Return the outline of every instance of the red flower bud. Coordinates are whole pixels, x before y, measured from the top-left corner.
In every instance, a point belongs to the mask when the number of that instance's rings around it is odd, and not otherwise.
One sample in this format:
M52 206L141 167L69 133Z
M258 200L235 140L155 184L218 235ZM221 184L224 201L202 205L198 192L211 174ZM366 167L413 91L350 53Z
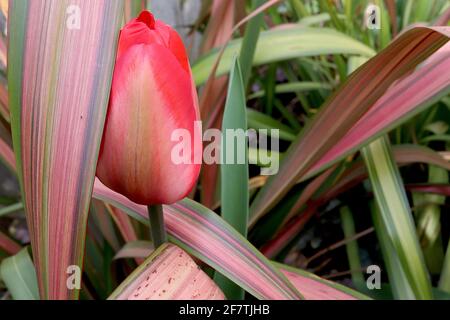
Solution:
M148 11L143 11L139 17L131 21L121 30L109 104L97 169L97 176L106 186L124 195L136 203L148 205L173 203L185 197L192 189L199 175L200 165L194 161L202 151L201 132L194 122L199 120L198 103L187 55L181 39L174 29L158 20ZM171 140L172 132L177 129L183 129L190 133L191 159L190 163L178 164L171 159L172 150L179 142Z

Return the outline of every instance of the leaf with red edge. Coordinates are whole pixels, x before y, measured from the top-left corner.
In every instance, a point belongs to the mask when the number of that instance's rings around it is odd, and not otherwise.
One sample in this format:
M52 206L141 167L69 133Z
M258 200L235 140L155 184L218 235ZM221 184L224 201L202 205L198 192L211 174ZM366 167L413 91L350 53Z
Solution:
M9 16L8 83L12 133L19 177L29 226L34 259L36 265L41 299L77 299L80 290L70 290L66 285L68 265L76 265L82 267L87 216L91 195L98 153L110 91L110 86L115 57L117 38L123 12L122 0L96 1L76 0L70 1L52 0L22 1L10 1ZM67 11L69 5L77 6L81 15L80 28L68 28Z
M306 271L302 270L278 263L274 263L296 287L300 291L304 294L306 300L366 300L370 298L352 289L334 282L326 280Z
M0 250L3 250L9 254L13 255L20 251L21 250L21 246L7 235L0 231Z
M108 299L113 300L222 300L225 298L221 291L211 278L208 277L186 252L174 245L165 243L156 250L130 275L124 281L111 295Z
M0 137L0 156L1 160L10 170L14 172L16 169L16 161L14 152L10 146L2 139Z
M447 72L441 72L450 68L450 54L446 51L437 58L428 60L426 65L413 72L420 63L429 57L448 41L450 34L450 28L446 27L427 28L423 27L416 27L402 34L385 49L374 57L352 74L344 85L336 93L332 95L314 118L309 122L285 155L277 175L271 177L258 194L251 207L250 217L260 217L274 207L298 180L303 180L323 170L400 123L413 116L439 99L450 91L450 78Z
M10 116L8 100L8 92L6 87L6 83L4 83L0 82L0 113L3 118L8 122L10 121ZM1 36L0 38L0 48L1 46Z
M436 194L445 196L450 197L450 185L446 184L408 184L404 187L408 190L412 192L427 193Z
M164 206L164 216L169 239L190 254L203 261L239 285L251 294L260 299L298 299L303 297L292 285L260 252L235 230L219 217L216 213L189 199L185 199L175 204ZM143 223L148 224L147 206L135 204L123 196L109 189L96 180L93 196L98 199L110 203Z
M367 178L368 174L364 163L359 159L352 164L342 175L338 181L329 188L325 190L314 198L305 199L305 202L309 201L308 205L303 209L297 211L293 218L286 222L280 230L275 234L273 238L264 245L261 250L266 257L272 258L278 254L286 245L290 243L303 228L308 221L316 214L319 207L332 199L336 198L340 194L348 190ZM423 163L432 164L450 170L450 163L436 152L426 147L415 145L401 145L393 147L393 155L398 165L402 166L413 163Z

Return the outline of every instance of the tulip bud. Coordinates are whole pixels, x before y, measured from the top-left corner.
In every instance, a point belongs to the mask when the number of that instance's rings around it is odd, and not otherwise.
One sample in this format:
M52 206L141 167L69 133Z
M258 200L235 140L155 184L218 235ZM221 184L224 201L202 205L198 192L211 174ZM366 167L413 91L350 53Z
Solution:
M106 186L140 204L151 205L173 203L185 197L192 189L199 175L200 164L194 161L202 151L201 133L195 123L199 119L198 102L187 55L181 39L174 29L158 20L148 11L144 11L135 19L126 24L120 33L118 49L102 143L98 159L97 176ZM186 130L190 133L191 159L190 163L174 163L171 158L171 151L178 142L170 140L172 133L178 129Z

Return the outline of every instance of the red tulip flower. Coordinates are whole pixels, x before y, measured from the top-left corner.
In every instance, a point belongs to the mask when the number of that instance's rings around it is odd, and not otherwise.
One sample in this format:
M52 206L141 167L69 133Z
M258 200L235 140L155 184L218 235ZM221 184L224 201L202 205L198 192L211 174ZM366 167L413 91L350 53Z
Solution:
M120 34L115 68L113 78L109 104L97 169L97 176L106 186L140 204L151 205L173 203L185 197L192 189L199 175L200 165L195 159L201 151L201 129L194 123L199 120L198 101L185 48L179 35L169 26L154 18L150 12L146 11L125 25ZM171 158L172 149L178 142L171 139L172 133L178 129L182 129L190 133L190 144L192 150L189 163L175 163Z

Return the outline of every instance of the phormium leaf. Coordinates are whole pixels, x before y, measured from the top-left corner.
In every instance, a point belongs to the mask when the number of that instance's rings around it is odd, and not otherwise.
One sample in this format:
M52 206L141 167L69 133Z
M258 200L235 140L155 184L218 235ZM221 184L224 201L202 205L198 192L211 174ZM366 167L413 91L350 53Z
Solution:
M78 291L67 288L67 268L72 265L82 267L87 216L94 178L97 159L108 101L118 33L123 11L123 0L98 1L75 0L71 1L51 0L34 1L32 0L10 1L9 13L8 84L14 147L30 233L41 298L46 299L73 299L78 297Z

